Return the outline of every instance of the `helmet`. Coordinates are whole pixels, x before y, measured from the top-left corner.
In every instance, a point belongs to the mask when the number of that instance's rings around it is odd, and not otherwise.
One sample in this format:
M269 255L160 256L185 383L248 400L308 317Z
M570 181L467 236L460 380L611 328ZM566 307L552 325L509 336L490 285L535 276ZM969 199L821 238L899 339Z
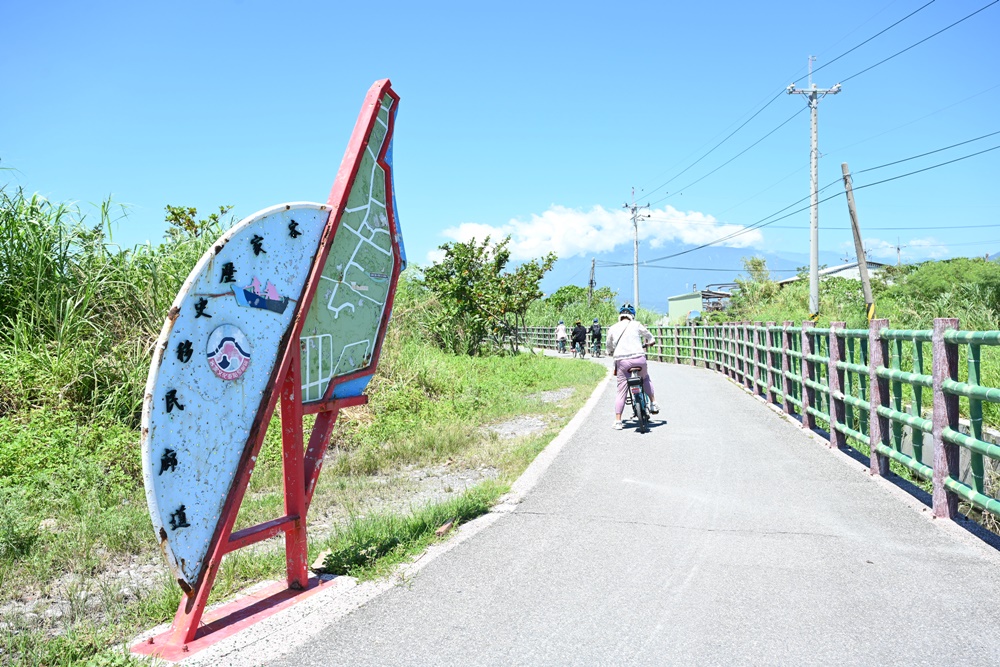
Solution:
M621 308L619 310L619 315L627 315L634 318L636 314L635 308L629 303L627 302L622 304Z
M577 326L582 326L582 324L581 320L577 319L574 323Z
M594 318L593 322L594 324L598 324L599 322L599 318Z
M564 321L563 320L559 320L558 324L564 324Z

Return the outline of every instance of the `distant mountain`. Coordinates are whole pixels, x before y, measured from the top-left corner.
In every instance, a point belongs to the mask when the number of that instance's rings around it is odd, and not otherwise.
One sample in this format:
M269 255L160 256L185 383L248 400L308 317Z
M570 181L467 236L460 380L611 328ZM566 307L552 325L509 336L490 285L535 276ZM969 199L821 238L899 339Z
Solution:
M738 276L745 275L742 270L742 258L756 255L765 259L774 279L778 280L793 276L798 268L809 264L808 253L764 252L751 248L712 247L668 260L659 261L654 264L675 268L658 268L643 266L641 262L685 250L685 246L676 245L657 248L640 246L639 282L640 286L640 305L663 313L667 312L667 299L671 296L705 288L711 284L732 283ZM630 245L612 252L583 257L560 259L541 284L543 292L548 294L567 284L587 286L592 258L597 259L596 278L597 286L608 286L618 291L619 301L632 301L632 265L633 253ZM842 263L836 253L820 253L820 264L832 266ZM601 267L602 262L619 263L627 266Z

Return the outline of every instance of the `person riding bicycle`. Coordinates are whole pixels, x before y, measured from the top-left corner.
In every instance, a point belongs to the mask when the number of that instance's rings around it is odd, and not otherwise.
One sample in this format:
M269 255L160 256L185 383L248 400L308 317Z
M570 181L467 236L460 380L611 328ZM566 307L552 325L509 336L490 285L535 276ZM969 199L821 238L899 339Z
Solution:
M626 301L619 310L619 321L610 327L607 333L607 352L614 357L614 371L617 377L617 391L614 430L622 430L622 415L628 390L627 381L630 368L638 367L643 380L643 388L651 403L650 410L653 414L659 413L659 407L655 400L653 388L648 373L645 347L652 345L655 339L642 323L635 319L635 308Z
M599 356L601 347L602 337L602 329L598 318L594 318L593 322L589 330L593 352L595 356Z
M582 324L581 320L576 320L572 332L572 344L574 353L574 357L578 352L582 358L585 356L586 348L587 330Z
M559 320L558 324L555 330L555 334L558 351L561 353L565 353L566 349L567 334L565 325L563 320Z

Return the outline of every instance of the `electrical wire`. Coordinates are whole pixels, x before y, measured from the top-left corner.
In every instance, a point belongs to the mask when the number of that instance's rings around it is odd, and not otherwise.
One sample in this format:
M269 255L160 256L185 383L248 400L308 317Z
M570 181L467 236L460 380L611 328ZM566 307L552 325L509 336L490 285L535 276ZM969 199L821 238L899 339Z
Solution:
M1000 130L998 130L978 137L957 143L941 148L898 160L873 167L868 168L854 172L857 174L873 171L930 155L986 138L1000 134Z
M710 242L682 251L661 257L647 260L641 264L646 265L650 262L661 261L690 253L708 247L713 246L735 237L770 225L775 222L785 219L803 211L811 209L812 204L766 222L770 218L802 201L800 200L742 229ZM947 161L871 183L853 186L854 191L865 189L928 171L1000 149L1000 144L990 148ZM819 200L817 205L843 195L845 193L840 192ZM824 187L824 189L839 181L839 179Z
M937 0L931 0L915 10L879 32L820 66L813 70L812 75L832 64L878 37L924 9L934 3ZM794 81L793 84L809 78L809 74Z
M784 90L780 91L745 121L712 148L680 172L652 190L645 194L648 197L653 193L661 189L678 178L700 162L721 146L750 122L781 96Z
M956 26L1000 1L1000 0L993 0L993 1L953 23L938 31L878 62L845 78L841 79L840 84L844 83L885 63L931 39Z
M786 90L786 88L782 88L761 107L729 134L700 157L669 179L644 195L647 197L662 189L695 166L724 144L779 98ZM930 0L930 1L858 44L837 56L828 62L813 70L813 74L832 64L885 33L924 9L935 2L937 0ZM798 83L810 75L806 75L795 80L793 83ZM711 174L718 170L718 168L710 173Z
M776 132L800 114L808 109L808 107L803 107L790 116L784 121L748 147L711 171L680 189L682 191L698 183L707 178L732 162L756 146ZM651 206L666 200L677 194L677 192L673 192L649 204Z

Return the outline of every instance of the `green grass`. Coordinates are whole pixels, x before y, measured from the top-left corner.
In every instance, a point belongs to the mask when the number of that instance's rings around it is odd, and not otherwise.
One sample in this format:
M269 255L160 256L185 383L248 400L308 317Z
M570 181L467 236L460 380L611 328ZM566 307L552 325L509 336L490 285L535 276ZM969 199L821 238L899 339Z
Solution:
M492 481L483 483L448 501L424 506L407 515L383 514L355 519L334 534L322 547L331 551L325 562L326 571L335 574L355 576L363 579L384 575L395 565L422 551L437 538L435 531L451 520L456 527L486 513L509 488L507 484Z

